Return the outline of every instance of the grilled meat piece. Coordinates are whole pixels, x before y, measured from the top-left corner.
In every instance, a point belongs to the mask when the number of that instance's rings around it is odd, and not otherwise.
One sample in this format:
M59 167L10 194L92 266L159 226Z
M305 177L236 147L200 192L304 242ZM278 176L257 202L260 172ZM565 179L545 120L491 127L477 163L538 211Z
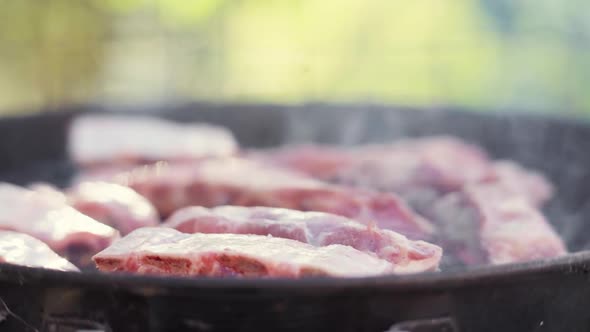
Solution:
M47 192L35 191L5 183L0 183L0 230L10 230L28 234L44 242L56 252L71 261L78 266L86 266L90 261L90 256L110 245L119 235L118 231L83 214L66 204L62 198Z
M432 208L430 214L438 227L438 236L443 247L447 258L455 258L466 264L481 264L490 263L495 264L516 262L561 256L567 252L563 242L538 209L533 206L526 198L517 193L512 193L503 188L501 184L492 183L488 184L475 184L467 186L461 191L449 194L438 201Z
M133 165L149 163L164 160L192 160L210 156L222 156L234 154L238 146L231 132L224 128L207 124L183 124L147 116L95 115L86 115L75 118L70 128L68 146L70 157L77 163L87 167L108 164L129 164Z
M111 226L118 230L122 235L126 235L133 230L142 227L156 226L160 223L160 219L156 210L150 202L131 188L113 183L97 181L86 181L77 184L63 192L49 184L43 183L36 183L28 187L38 192L42 192L46 195L53 195L54 199L60 200L76 209L82 213L98 221Z
M513 162L506 161L492 162L484 151L474 145L468 144L456 138L435 136L426 138L401 140L392 144L370 145L347 148L328 146L313 146L309 145L285 147L275 149L254 151L246 155L250 158L261 160L302 172L315 178L329 182L398 193L409 200L412 206L429 205L432 201L432 197L436 198L447 193L457 191L469 183L493 181L502 181L505 185L518 190L535 204L540 206L552 196L552 188L549 182L539 174L526 170Z
M286 209L261 207L222 206L210 209L202 207L190 207L182 209L173 214L163 226L171 227L186 233L224 233L266 235L296 240L316 246L327 246L333 244L348 245L358 250L373 253L395 265L397 273L411 273L436 270L442 254L442 249L425 241L411 241L404 236L395 232L365 225L347 218L322 212L304 212Z
M189 163L164 163L141 167L122 176L115 176L113 180L131 187L151 201L163 217L168 216L178 209L189 206L198 206L211 207L223 205L256 206L278 207L304 211L315 211L332 213L360 221L366 224L375 224L380 228L393 230L415 239L428 239L432 231L431 224L413 212L402 199L391 193L382 193L327 184L290 171L240 158L211 158L202 161Z
M187 276L242 277L286 277L295 278L313 276L358 277L394 273L396 269L392 264L373 255L359 251L348 246L336 245L317 247L295 240L256 235L232 234L205 234L201 233L189 234L179 232L171 228L139 228L93 257L99 270L107 272L121 271L148 274L157 274Z
M0 262L32 267L38 267L66 271L78 271L77 267L51 250L46 244L39 240L26 234L10 231L0 231Z

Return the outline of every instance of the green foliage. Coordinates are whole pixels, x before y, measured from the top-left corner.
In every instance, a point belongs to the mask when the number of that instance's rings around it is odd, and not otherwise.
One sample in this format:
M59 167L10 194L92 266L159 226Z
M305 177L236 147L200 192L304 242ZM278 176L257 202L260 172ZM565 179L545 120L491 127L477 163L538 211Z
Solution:
M379 0L93 0L0 0L0 111L81 101L141 101L148 98L193 98L232 101L298 102L310 99L344 101L374 100L413 105L451 104L481 109L522 109L535 111L590 112L590 96L584 91L590 80L590 23L590 15L585 1L557 2L550 0L523 2L480 0L426 0L404 1Z
M110 21L103 15L90 9L83 1L75 2L64 0L0 0L0 114L2 109L18 111L22 109L28 109L51 106L85 100L91 91L96 89L94 78L100 73L103 63L105 46L102 41L109 33L111 28Z
M146 10L152 10L157 11L164 22L172 26L190 26L202 21L211 16L215 11L225 1L221 0L154 0L150 1L146 0L95 0L96 4L104 9L112 11L116 13L125 14L130 14L137 11Z

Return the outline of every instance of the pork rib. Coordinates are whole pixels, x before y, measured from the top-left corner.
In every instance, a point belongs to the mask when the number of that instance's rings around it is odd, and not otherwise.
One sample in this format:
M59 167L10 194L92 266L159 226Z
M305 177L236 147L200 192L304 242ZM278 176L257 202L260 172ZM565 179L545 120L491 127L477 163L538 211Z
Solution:
M32 267L38 267L66 271L78 271L77 267L51 250L46 244L41 241L26 234L9 231L0 231L0 262Z
M269 161L274 164L290 168L323 180L346 185L395 192L404 198L414 210L434 223L437 229L435 237L428 240L444 247L443 267L460 264L509 263L537 258L552 257L565 253L565 247L555 232L537 209L552 196L552 186L544 177L511 161L493 161L479 148L451 137L431 137L427 138L405 140L387 145L372 145L353 148L342 148L323 146L295 146L251 153L250 158ZM510 213L501 213L501 205L517 202L520 218L514 219ZM508 236L508 229L522 230ZM533 231L530 235L525 235L527 227Z
M457 191L467 184L485 181L501 181L513 188L521 188L520 192L539 206L551 197L552 189L548 181L537 173L526 170L515 163L505 161L494 163L490 160L485 152L475 145L468 144L454 137L442 136L401 140L392 144L370 145L348 148L303 145L256 151L248 154L249 158L261 160L302 172L318 179L335 183L380 190L396 192L417 205L431 205L433 196L437 197L447 193Z
M200 207L190 207L182 209L173 214L163 226L171 227L186 233L224 233L266 235L296 240L316 246L327 246L333 244L347 245L361 251L374 253L379 257L391 262L395 265L397 273L411 273L436 270L442 254L442 249L425 241L411 241L404 236L394 232L364 225L347 218L326 213L318 212L304 212L280 208L254 207L222 206L211 209Z
M213 158L193 163L164 163L142 167L123 176L115 178L134 189L152 202L162 216L168 216L178 209L189 206L197 206L212 207L222 205L257 206L279 207L305 211L315 211L332 213L354 219L367 224L376 223L380 228L393 230L413 238L425 239L429 237L432 231L430 223L414 213L402 200L392 193L382 193L327 184L290 171L239 158Z
M507 263L560 256L567 252L564 244L558 235L537 208L533 206L527 198L517 193L508 191L499 183L469 185L459 192L449 194L436 203L433 208L432 217L439 227L440 236L447 257L454 257L467 264L479 264L490 263L494 264Z
M79 212L65 203L61 197L43 192L39 192L5 183L0 183L0 230L10 230L28 234L44 242L60 255L67 258L78 266L87 265L90 261L90 256L108 246L119 234L116 230L89 217Z
M157 274L189 276L240 277L289 277L293 278L313 276L358 277L394 273L395 269L390 263L374 256L343 245L333 245L322 247L317 247L294 240L256 235L230 234L185 234L170 228L142 228L134 231L116 242L110 247L97 254L93 258L99 270L107 272L121 271L148 274Z
M103 164L138 164L149 163L164 160L191 160L211 156L222 156L234 154L237 149L237 144L232 134L227 129L207 124L183 124L147 116L95 115L86 115L75 118L70 128L68 143L69 154L74 161L85 166L93 166Z
M144 227L157 226L160 222L159 217L157 212L153 205L145 198L132 189L128 187L112 183L102 182L85 182L77 185L67 191L68 203L82 213L119 230L121 234L125 235L138 228Z
M389 191L400 191L407 187L414 187L424 185L433 186L445 191L452 191L458 189L465 183L479 178L488 170L489 162L485 153L477 147L463 142L455 138L447 136L401 140L391 144L376 144L347 148L331 146L294 146L255 152L249 155L253 158L268 161L304 172L316 178Z
M118 230L121 234L125 235L135 229L142 227L150 227L157 226L160 222L157 211L149 201L129 187L113 183L97 181L85 181L79 183L63 192L51 185L46 183L34 183L28 187L37 192L42 193L47 197L52 197L56 200L60 200L86 215L100 222L113 227Z
M551 198L554 190L552 185L544 176L537 172L532 170L523 168L522 166L514 162L506 160L501 160L493 162L491 174L481 182L493 182L497 183L507 190L515 194L519 194L528 199L530 203L536 206L541 206Z

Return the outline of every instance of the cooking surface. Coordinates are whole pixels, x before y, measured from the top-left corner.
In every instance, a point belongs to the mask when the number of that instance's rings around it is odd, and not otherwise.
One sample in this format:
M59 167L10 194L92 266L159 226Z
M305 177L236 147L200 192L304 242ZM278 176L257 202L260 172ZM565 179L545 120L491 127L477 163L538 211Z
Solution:
M137 331L274 330L281 328L297 330L383 331L395 323L430 318L449 318L462 331L521 331L537 329L541 321L546 331L567 331L587 327L590 316L584 309L589 305L590 259L588 253L578 253L551 260L517 264L471 268L466 271L449 271L411 276L393 276L361 279L253 280L185 279L138 276L64 273L0 265L0 295L12 311L34 326L46 326L60 320L66 325L74 321L62 317L82 319L117 330ZM227 126L246 147L276 146L281 143L314 142L344 144L379 142L405 136L452 134L481 145L495 158L512 159L547 175L556 186L555 196L546 209L547 215L573 252L590 247L588 239L590 210L587 200L590 195L590 155L590 130L585 124L523 115L510 117L442 111L406 111L379 106L317 105L294 107L215 105L190 105L162 109L164 116L179 120L206 121ZM0 165L0 179L25 184L33 180L45 180L64 185L74 173L74 167L65 160L65 131L70 115L59 113L30 118L7 119L0 122L0 152L6 161ZM8 325L22 331L22 322L9 318Z
M441 111L428 111L392 110L377 106L310 106L293 109L285 107L262 106L257 108L250 106L232 106L224 108L216 105L198 105L199 112L181 111L183 107L163 109L162 116L176 120L204 121L227 126L236 136L238 141L245 147L265 147L288 143L303 143L314 142L346 145L390 141L400 137L451 134L480 145L494 158L514 160L547 176L556 186L556 193L545 209L549 219L567 243L571 251L581 250L590 246L584 235L582 219L590 210L586 197L590 197L590 187L579 184L590 183L590 175L585 170L590 158L586 153L584 142L590 142L590 133L583 124L560 120L549 123L546 119L524 115L488 115ZM34 132L44 134L38 138L14 127L24 120L10 119L0 124L0 128L7 139L0 142L0 151L7 161L0 166L0 179L25 184L33 180L46 180L64 186L75 173L75 167L64 159L67 123L63 120L71 115L58 114L27 121L27 126ZM21 148L14 149L16 141ZM254 121L256 117L266 121Z

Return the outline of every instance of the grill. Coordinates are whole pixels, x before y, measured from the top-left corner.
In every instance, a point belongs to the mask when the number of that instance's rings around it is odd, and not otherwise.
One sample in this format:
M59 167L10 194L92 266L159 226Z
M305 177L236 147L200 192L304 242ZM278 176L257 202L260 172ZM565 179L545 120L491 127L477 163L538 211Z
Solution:
M516 264L465 268L411 276L386 276L355 279L330 279L312 278L300 280L265 279L253 280L197 278L191 279L128 275L108 275L92 272L77 274L0 264L0 327L5 331L288 331L568 331L590 329L590 314L585 309L590 303L590 253L586 252L590 224L583 222L589 217L590 177L590 125L569 120L523 114L517 115L482 114L445 109L407 109L381 105L358 105L311 104L295 106L271 105L186 104L147 109L169 119L180 121L203 121L226 126L234 132L240 143L247 147L264 147L287 143L315 142L339 144L356 144L435 134L452 134L483 146L494 158L508 158L540 170L556 184L556 198L546 207L547 214L574 254L555 259ZM82 111L110 112L97 106L87 105L33 116L0 119L0 180L22 184L42 180L64 186L77 169L66 160L66 132L71 118ZM137 112L132 108L120 108L118 112Z

